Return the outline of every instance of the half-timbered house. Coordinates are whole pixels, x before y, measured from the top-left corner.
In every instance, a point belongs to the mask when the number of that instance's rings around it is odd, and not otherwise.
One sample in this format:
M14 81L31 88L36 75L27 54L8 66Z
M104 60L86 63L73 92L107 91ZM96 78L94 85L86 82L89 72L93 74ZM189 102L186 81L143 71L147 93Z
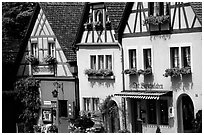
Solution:
M91 113L92 116L105 116L104 119L105 125L101 125L109 132L118 132L120 128L121 118L121 112L118 111L121 110L120 98L112 96L116 92L120 92L122 88L122 59L121 46L115 36L116 30L119 24L120 19L126 3L116 3L96 2L91 3L86 3L85 10L82 19L81 27L79 33L78 41L76 41L77 60L78 66L79 87L80 107L80 111L83 113ZM100 121L96 121L95 119L95 125L100 124Z
M18 59L19 61L19 66L17 75L19 78L31 76L40 81L40 89L39 87L41 102L41 109L40 116L38 124L44 125L49 124L54 124L58 126L58 132L68 132L68 118L74 118L78 114L79 108L78 85L77 72L76 55L72 49L72 44L76 36L78 26L83 9L83 3L62 3L38 3L35 11L29 26L27 34L23 44L21 47Z
M133 132L153 133L159 131L168 133L183 132L192 132L192 122L198 110L202 110L202 75L202 46L202 15L201 17L202 10L201 8L202 4L198 2L137 2L133 3L128 3L126 6L119 30L119 35L124 53L124 71L125 89L119 93L115 94L115 96L119 96L125 99L125 106L127 112L126 119L126 128Z

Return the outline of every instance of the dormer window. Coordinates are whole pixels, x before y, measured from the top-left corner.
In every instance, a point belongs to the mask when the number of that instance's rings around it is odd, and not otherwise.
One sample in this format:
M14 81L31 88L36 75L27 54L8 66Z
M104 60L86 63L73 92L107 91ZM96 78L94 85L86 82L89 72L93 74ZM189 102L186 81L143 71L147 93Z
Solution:
M165 15L169 15L169 2L150 2L150 15L157 16Z
M145 24L149 24L149 28L150 32L151 35L168 34L169 34L171 29L170 26L170 13L169 15L170 9L170 2L150 2L149 5L149 16L145 18L144 22Z

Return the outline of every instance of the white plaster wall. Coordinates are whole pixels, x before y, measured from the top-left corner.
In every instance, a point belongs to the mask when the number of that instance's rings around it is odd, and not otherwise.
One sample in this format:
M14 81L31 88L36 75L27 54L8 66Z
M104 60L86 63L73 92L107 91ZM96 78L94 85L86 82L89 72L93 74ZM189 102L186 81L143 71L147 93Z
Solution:
M83 109L83 97L98 97L101 103L108 95L112 95L121 91L122 91L122 72L121 53L118 46L113 48L109 47L108 49L104 49L101 45L100 47L91 47L79 48L79 50L77 52L78 69L79 85L80 108L81 112ZM112 55L112 64L113 62L112 68L115 78L115 80L88 80L88 76L84 74L85 69L90 69L90 57L91 53L93 55L101 55L99 54L106 55ZM117 104L120 104L120 99L115 99Z
M165 73L165 69L170 68L170 46L175 46L182 47L180 46L190 45L191 47L191 60L192 80L193 84L192 89L184 91L181 86L180 90L175 91L174 89L173 94L173 104L175 117L174 118L174 125L175 126L171 127L166 126L161 128L161 131L169 133L172 132L177 132L177 112L176 107L177 99L182 93L186 93L190 96L192 100L194 105L195 113L200 109L202 109L202 53L202 36L201 32L196 32L198 33L193 33L177 34L166 36L169 37L165 39L159 36L155 36L155 38L146 37L144 37L124 38L122 42L124 50L124 55L125 69L129 68L128 64L129 66L128 49L137 49L137 61L138 69L143 68L143 48L148 47L152 48L152 70L154 77L154 82L156 83L163 84L163 90L171 90L171 81L170 77L164 77L163 74ZM143 131L147 133L151 133L156 131L156 127L154 126L151 127L149 126L145 127L143 127ZM126 80L125 85L127 90L129 85L128 75L125 75ZM143 82L143 76L140 75L139 80L140 83Z

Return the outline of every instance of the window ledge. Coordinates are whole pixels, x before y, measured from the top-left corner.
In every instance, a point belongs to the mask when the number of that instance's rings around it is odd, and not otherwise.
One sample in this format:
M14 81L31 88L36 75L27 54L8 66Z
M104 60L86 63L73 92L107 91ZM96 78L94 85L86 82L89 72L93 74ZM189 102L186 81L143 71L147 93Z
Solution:
M114 80L115 78L115 76L88 76L88 79L92 79L101 80Z

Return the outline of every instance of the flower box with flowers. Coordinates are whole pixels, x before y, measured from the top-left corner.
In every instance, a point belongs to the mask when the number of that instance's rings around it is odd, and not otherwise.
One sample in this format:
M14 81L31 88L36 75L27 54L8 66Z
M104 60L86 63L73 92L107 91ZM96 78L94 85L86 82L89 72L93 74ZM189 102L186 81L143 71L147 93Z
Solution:
M132 69L127 69L123 71L123 73L131 75L141 75L139 74L147 75L151 75L152 73L152 68L147 68L143 70L141 69L137 70L136 68L130 68Z
M56 125L52 125L48 127L48 133L58 133L58 129Z
M86 69L85 72L86 75L88 75L89 79L114 79L113 72L112 70L108 69L101 69L97 70L93 69Z
M49 55L45 57L44 60L47 64L52 65L58 64L57 63L57 62L56 58L53 57Z
M38 65L39 64L39 60L33 55L26 55L25 58L26 62L32 63L30 64L32 65Z
M191 74L191 67L184 67L182 68L174 68L166 69L164 74L162 75L165 77L171 76L172 77L180 77L180 75L186 75Z
M149 17L145 18L144 22L143 20L143 25L149 24L151 31L159 31L159 25L161 25L161 30L169 30L169 15L154 16L150 15Z

